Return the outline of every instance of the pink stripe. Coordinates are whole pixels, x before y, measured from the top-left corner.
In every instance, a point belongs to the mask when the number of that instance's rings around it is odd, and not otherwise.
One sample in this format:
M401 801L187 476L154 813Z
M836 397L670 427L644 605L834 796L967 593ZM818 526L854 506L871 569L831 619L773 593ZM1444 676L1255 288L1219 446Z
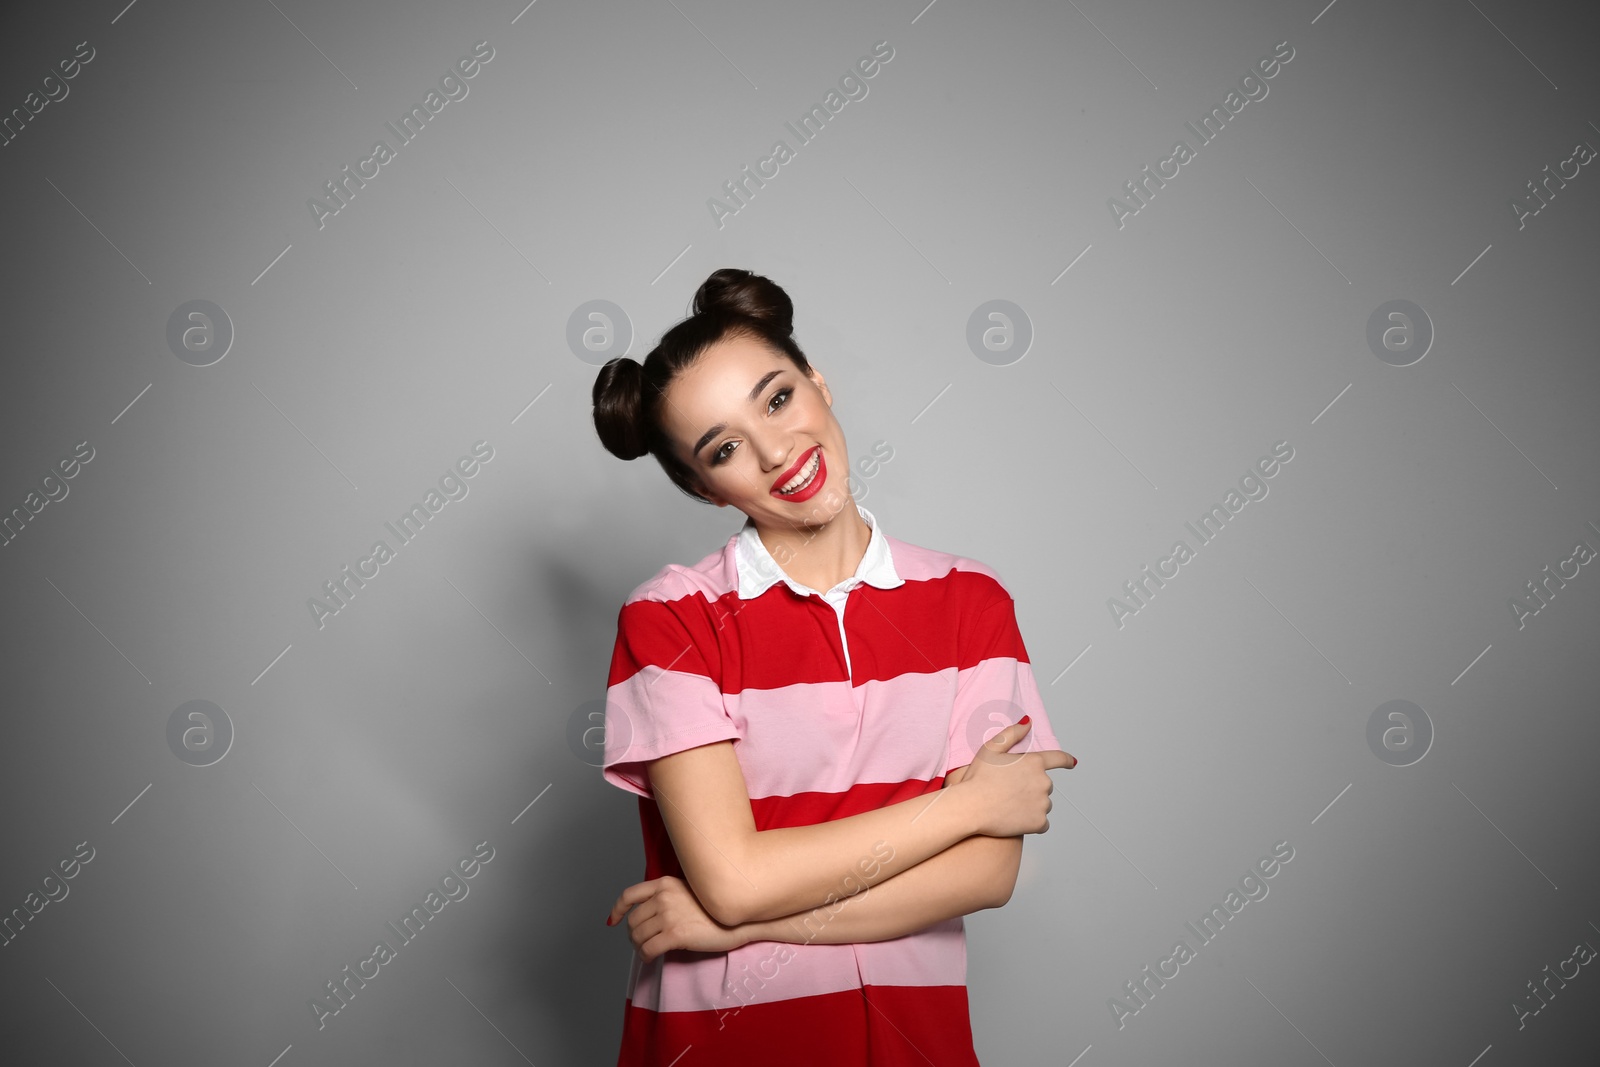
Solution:
M803 792L841 793L856 784L937 778L971 761L979 744L1024 713L1031 716L1032 727L1019 752L1061 748L1045 710L1029 663L995 657L958 674L953 668L928 674L901 675L886 681L865 683L854 690L862 710L856 712L846 683L799 684L772 690L749 690L726 697L734 725L745 738L735 748L752 799L787 796ZM947 714L958 677L963 692L955 715ZM1005 722L986 718L999 710L1013 713Z
M723 708L723 697L715 683L703 675L687 674L648 666L607 690L607 702L603 778L613 784L641 796L652 796L647 786L647 775L639 765L671 753L725 739L739 739L742 727L730 721ZM661 733L654 719L640 708L671 708L671 729Z
M855 687L853 699L848 682L799 684L772 690L749 690L724 697L707 678L648 667L608 690L608 725L605 738L605 779L637 795L650 796L638 765L672 752L731 738L752 799L787 796L803 792L841 793L855 784L937 778L971 761L979 744L1022 714L1030 714L1033 726L1018 752L1061 748L1047 718L1030 663L996 657L959 673L952 669L926 674L908 674ZM643 706L646 690L656 706L673 708L672 733L643 735L651 720L630 710ZM955 716L945 716L956 684L962 689Z
M965 985L966 959L962 918L956 917L903 937L885 941L841 944L791 944L758 940L727 953L670 952L645 964L635 952L628 996L634 1005L658 1012L721 1010L859 988L864 984L911 986Z
M808 792L839 793L859 783L881 783L936 778L944 773L945 739L949 731L948 709L955 689L956 671L952 668L928 674L903 674L889 680L864 683L853 690L848 682L797 684L769 690L745 690L727 697L730 714L745 739L736 749L752 799Z
M862 984L897 986L965 984L967 961L963 918L958 916L935 924L913 935L890 940L858 943L852 946L856 950Z
M710 553L692 565L669 564L651 579L633 589L623 604L645 599L670 601L699 592L711 601L738 589L738 580L734 549L737 538L736 534L728 539L722 548Z
M986 575L994 579L997 584L1004 585L996 571L983 563L969 558L912 545L889 535L885 534L893 564L900 577L908 581L926 581L942 578L954 571L972 572Z
M985 660L961 673L961 694L950 727L948 764L940 773L971 762L979 746L1006 725L1017 721L1025 714L1030 716L1031 727L1021 744L1009 750L1018 753L1062 748L1050 725L1030 663L999 657Z

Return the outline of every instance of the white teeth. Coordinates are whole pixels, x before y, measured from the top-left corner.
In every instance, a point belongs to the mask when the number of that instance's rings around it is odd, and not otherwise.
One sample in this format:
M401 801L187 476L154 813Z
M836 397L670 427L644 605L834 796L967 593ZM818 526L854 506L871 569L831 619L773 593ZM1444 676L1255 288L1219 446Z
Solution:
M796 478L779 489L780 494L790 495L806 485L816 473L820 465L820 449L813 456L811 460Z

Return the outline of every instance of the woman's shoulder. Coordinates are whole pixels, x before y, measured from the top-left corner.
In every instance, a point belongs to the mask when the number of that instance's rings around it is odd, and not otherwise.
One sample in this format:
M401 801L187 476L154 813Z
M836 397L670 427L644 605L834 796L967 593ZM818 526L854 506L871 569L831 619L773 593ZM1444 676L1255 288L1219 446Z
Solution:
M1012 599L1012 594L997 568L972 557L925 547L884 534L894 566L900 577L907 581L937 582L946 585L949 591L973 604L986 606L1001 599Z
M728 571L731 542L692 564L667 563L648 578L634 587L625 598L624 605L643 600L671 603L689 598L703 597L707 602L715 601L737 586L736 575L730 576Z

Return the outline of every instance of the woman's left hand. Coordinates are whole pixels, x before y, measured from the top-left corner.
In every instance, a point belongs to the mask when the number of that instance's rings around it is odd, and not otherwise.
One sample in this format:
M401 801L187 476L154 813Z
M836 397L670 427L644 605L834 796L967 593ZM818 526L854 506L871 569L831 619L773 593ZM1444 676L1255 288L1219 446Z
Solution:
M704 952L727 952L748 942L738 928L723 926L710 917L685 882L675 876L665 876L630 886L619 895L608 917L608 925L614 924L623 914L627 913L631 940L644 961L648 962L666 952L676 949Z

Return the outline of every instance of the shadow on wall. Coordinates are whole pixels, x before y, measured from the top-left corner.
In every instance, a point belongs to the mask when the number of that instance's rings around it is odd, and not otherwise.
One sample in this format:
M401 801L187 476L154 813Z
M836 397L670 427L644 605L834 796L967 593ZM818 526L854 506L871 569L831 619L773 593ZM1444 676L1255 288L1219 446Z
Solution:
M611 785L567 744L568 719L581 704L604 699L619 610L630 591L668 563L706 555L733 531L728 514L677 502L675 489L672 497L655 503L683 519L665 538L644 533L637 500L615 506L616 515L579 505L590 516L572 539L539 538L530 546L521 580L525 617L511 621L520 633L546 632L552 618L558 625L542 657L553 682L530 699L532 745L521 761L521 778L531 786L530 797L548 783L565 798L553 806L558 814L538 831L536 848L519 850L509 879L528 906L506 938L507 971L519 975L527 1003L535 1004L552 1029L541 1036L545 1057L568 1063L613 1063L620 1045L625 997L634 950L624 925L606 928L603 917L623 889L643 879L644 861L636 799ZM661 477L652 459L649 472Z

